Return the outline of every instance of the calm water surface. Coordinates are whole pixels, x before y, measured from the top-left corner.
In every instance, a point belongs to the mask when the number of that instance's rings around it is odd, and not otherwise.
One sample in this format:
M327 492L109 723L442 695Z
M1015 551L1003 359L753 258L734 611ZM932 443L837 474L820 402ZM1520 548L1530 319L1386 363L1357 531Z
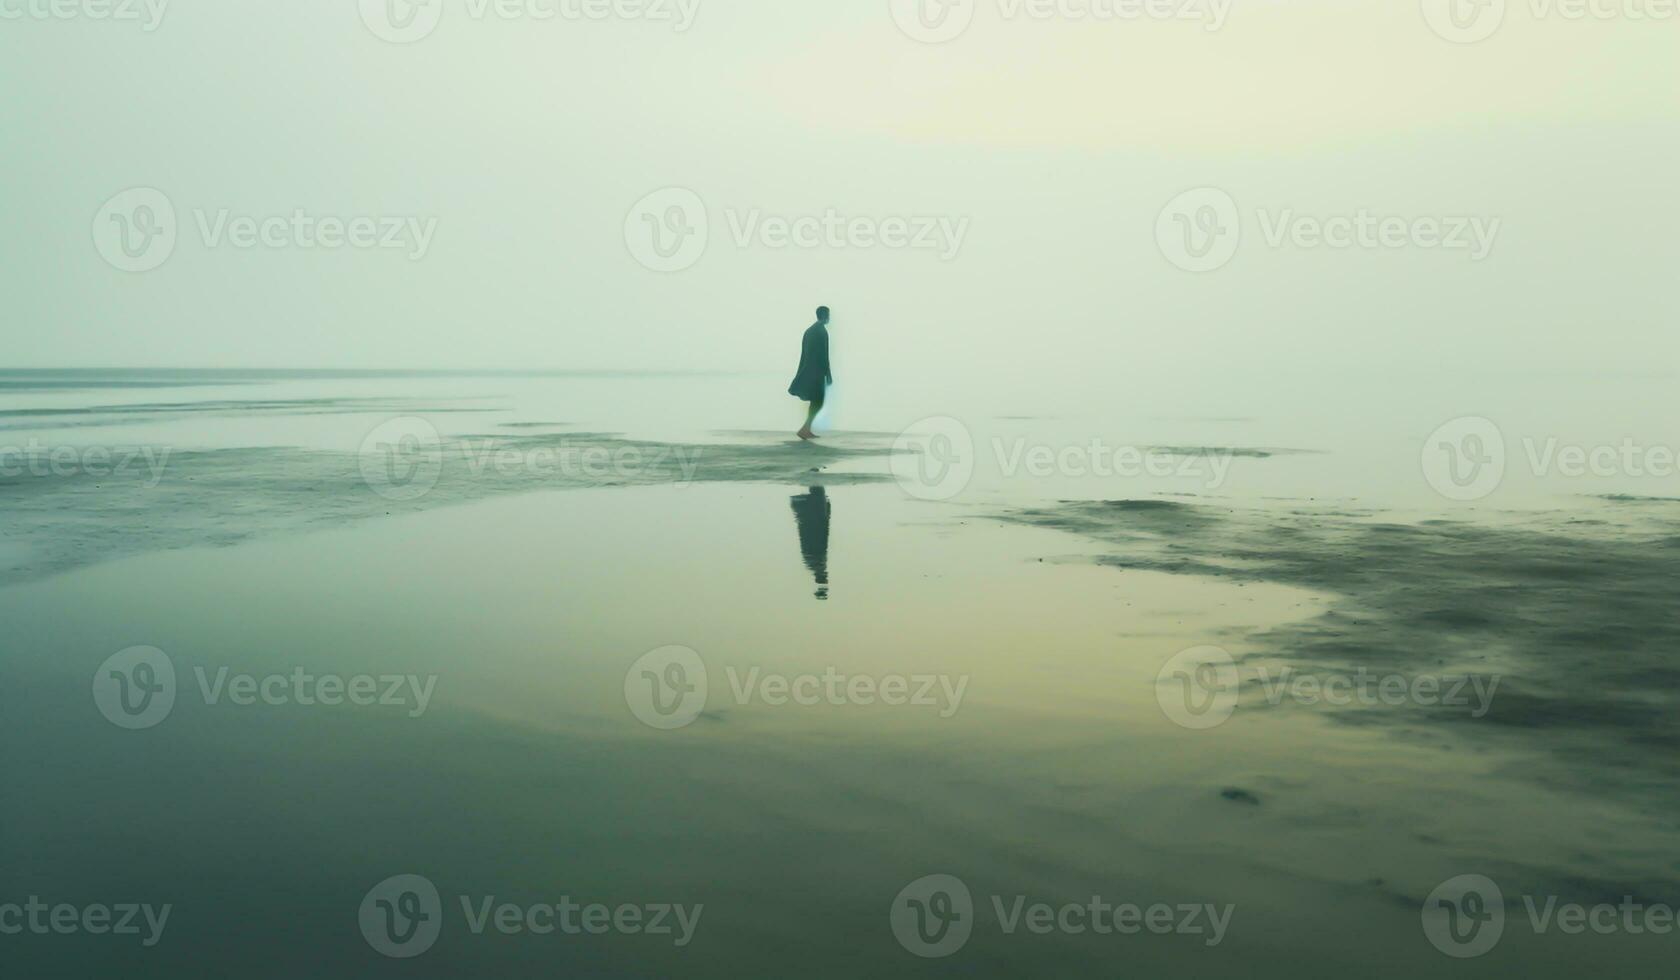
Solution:
M1109 533L1153 516L1072 526L1058 501L1145 498L1243 510L1261 534L1307 512L1316 525L1425 522L1443 513L1482 529L1589 522L1608 544L1662 531L1666 518L1530 480L1470 512L1429 497L1415 457L1396 462L1380 447L1423 439L1405 419L1372 423L1365 443L1344 438L1354 427L1189 415L1187 405L1123 422L960 413L982 450L971 487L948 501L916 500L886 474L890 434L921 415L840 403L836 436L805 465L769 426L794 405L758 392L765 380L713 377L103 377L5 376L5 436L16 447L168 446L175 454L154 488L80 474L7 477L4 682L6 817L0 839L5 901L171 905L162 938L27 934L0 939L19 976L729 976L1158 975L1330 976L1655 975L1672 962L1673 936L1533 934L1521 895L1585 902L1680 899L1665 729L1604 727L1558 737L1545 726L1267 700L1253 685L1224 725L1192 731L1163 708L1159 673L1180 650L1217 645L1245 664L1288 668L1301 624L1348 629L1350 671L1388 606L1351 610L1330 576L1185 573L1170 562L1198 560L1192 535L1153 534L1169 562ZM489 467L420 501L387 501L351 478L364 437L392 416L423 416L447 439L474 434L528 450L521 437L601 433L716 449L700 480L542 480ZM1000 473L988 443L1022 437L1061 447L1074 441L1302 450L1236 459L1224 485ZM1419 910L1440 883L1473 872L1500 880L1508 908L1503 939L1481 959L1447 958L1426 939ZM161 650L177 675L167 716L137 731L111 723L95 701L107 658L135 646ZM364 927L382 881L418 874L436 890L436 940L411 960L382 955ZM953 920L970 935L949 958L924 958L894 935L906 888L930 875L954 875L969 893ZM1014 907L1089 905L1165 907L1170 927L1127 934L1009 925ZM684 936L626 927L544 933L528 909L565 903L697 914ZM1531 645L1445 649L1433 670L1498 671L1530 701L1547 691ZM376 704L307 704L279 681L239 704L237 677L375 678ZM648 393L677 388L695 408L687 419L659 418ZM698 658L699 670L674 675L647 655L676 646ZM704 708L686 717L675 690L704 676ZM473 918L507 903L522 911L508 920ZM1457 619L1430 636L1477 636ZM1242 572L1253 551L1214 556ZM908 704L879 703L900 679Z

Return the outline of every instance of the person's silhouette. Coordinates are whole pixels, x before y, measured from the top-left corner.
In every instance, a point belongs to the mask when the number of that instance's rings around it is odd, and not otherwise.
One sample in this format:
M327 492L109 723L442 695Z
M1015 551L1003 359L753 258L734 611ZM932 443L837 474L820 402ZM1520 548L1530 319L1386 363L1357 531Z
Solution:
M823 487L810 487L807 493L792 496L790 502L796 521L802 555L806 565L813 575L817 586L815 597L825 601L829 596L828 553L831 507Z
M810 427L824 406L826 387L834 383L829 354L829 340L827 326L830 319L830 309L824 305L816 311L817 321L804 332L800 362L795 377L788 390L790 395L809 402L807 419L796 434L802 441L816 438Z

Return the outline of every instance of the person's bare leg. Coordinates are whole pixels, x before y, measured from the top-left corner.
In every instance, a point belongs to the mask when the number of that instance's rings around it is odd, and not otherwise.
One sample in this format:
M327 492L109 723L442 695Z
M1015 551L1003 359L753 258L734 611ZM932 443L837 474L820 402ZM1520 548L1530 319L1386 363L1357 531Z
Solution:
M800 430L796 433L797 437L803 440L812 440L818 438L812 431L811 426L823 407L823 399L819 397L811 401L806 421Z

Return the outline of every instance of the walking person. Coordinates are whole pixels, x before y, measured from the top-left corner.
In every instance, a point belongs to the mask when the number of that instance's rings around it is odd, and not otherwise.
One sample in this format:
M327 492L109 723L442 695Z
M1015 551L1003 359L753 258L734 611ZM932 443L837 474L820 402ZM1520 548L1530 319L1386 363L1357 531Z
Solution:
M834 384L830 361L827 325L830 319L830 310L826 305L817 309L817 321L804 332L801 357L796 376L788 389L790 394L809 403L806 421L796 434L802 441L817 438L811 427L824 405L827 386Z

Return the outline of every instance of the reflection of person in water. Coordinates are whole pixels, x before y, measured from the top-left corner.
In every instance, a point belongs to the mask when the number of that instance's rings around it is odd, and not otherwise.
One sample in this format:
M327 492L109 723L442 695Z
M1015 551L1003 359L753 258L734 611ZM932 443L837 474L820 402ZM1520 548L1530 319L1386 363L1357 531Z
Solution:
M831 508L824 487L810 487L807 493L793 496L790 501L797 525L801 550L805 563L814 576L818 587L815 593L817 600L828 599L828 573L827 566Z
M816 311L817 320L804 334L800 361L795 378L789 388L789 394L810 403L806 422L796 434L802 440L816 439L811 427L824 405L827 386L834 384L829 355L829 341L827 327L831 312L826 305Z

